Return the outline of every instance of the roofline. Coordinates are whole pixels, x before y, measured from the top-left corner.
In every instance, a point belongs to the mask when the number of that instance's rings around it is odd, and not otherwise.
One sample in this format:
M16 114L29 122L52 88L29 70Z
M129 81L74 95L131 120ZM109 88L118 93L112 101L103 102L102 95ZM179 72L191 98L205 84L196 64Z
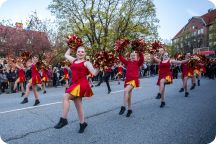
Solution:
M180 31L181 33L181 30L184 31L186 27L193 18L196 19L201 19L201 20L204 24L206 27L207 25L203 18L199 16L195 16L190 19L189 20L185 26L183 26L183 28L177 33L177 35ZM178 38L180 37L176 37L176 35L170 40L173 40L177 38Z

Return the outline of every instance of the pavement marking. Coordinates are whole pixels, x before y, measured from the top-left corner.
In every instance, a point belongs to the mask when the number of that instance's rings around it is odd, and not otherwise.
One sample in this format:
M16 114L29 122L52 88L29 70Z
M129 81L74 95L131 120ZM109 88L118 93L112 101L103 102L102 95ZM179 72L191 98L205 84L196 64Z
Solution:
M53 102L55 103L50 103L37 106L34 106L23 108L11 110L0 112L0 114L4 114L14 112L25 110L38 108L39 107L43 107L57 104L62 103L63 102ZM124 91L124 89L122 90L111 92L111 94L118 93ZM134 90L139 89L143 87L139 87Z
M111 94L118 93L123 91L125 90L121 90L117 91L111 92Z
M124 91L124 89L122 90L111 92L111 94L118 93ZM143 88L141 87L137 87L139 88L135 88L135 90L138 89Z
M0 114L3 114L13 112L25 110L30 109L34 109L34 108L48 106L58 104L63 102L56 102L54 103L50 103L42 105L37 106L33 106L24 108L11 110L7 111L0 112Z

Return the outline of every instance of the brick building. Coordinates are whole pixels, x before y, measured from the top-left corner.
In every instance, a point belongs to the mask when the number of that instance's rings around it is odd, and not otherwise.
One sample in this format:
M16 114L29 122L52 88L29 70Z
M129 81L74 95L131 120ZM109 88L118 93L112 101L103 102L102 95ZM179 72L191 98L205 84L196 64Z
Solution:
M191 52L191 53L195 52L199 50L209 51L210 50L214 50L215 52L216 42L216 9L210 9L207 13L201 16L195 16L190 19L189 20L187 24L176 34L172 40L172 44L177 51L186 52Z

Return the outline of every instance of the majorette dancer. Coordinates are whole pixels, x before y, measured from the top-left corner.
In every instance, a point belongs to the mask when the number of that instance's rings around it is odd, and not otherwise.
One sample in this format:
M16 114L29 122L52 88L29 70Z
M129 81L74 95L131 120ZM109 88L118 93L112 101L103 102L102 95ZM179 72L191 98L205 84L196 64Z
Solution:
M66 91L64 95L63 102L63 110L62 115L58 123L54 128L59 129L63 127L68 124L67 118L69 110L70 104L70 100L73 100L78 114L80 125L79 133L83 133L85 129L87 126L87 124L84 119L84 115L82 103L82 98L85 97L90 97L94 94L93 93L89 84L87 77L88 74L91 73L95 76L98 72L98 70L94 69L91 63L90 62L85 60L86 53L84 47L78 47L78 48L76 52L76 58L75 58L70 55L71 51L69 48L65 54L66 59L70 61L71 62L71 66L70 66L72 73L72 83L68 89Z
M69 86L69 77L68 66L66 62L64 62L63 65L63 77L59 80L62 81L64 80L65 82L65 90L66 88L66 91Z
M24 100L20 103L23 104L28 103L28 97L30 92L30 88L32 85L32 89L35 97L35 102L34 106L38 105L40 103L39 99L39 95L37 91L37 87L36 87L38 84L41 85L41 79L36 63L37 65L38 59L38 57L37 56L33 56L32 58L32 62L28 62L26 63L27 67L31 67L31 78L28 82L27 86L26 87L26 92L24 96Z
M49 77L48 79L48 70L46 65L43 65L42 68L42 80L41 78L42 82L42 87L44 95L46 92L46 85L48 81Z
M16 91L18 82L19 84L19 85L21 88L21 93L22 91L21 97L25 95L23 83L26 81L25 74L25 68L23 64L21 63L16 63L15 65L18 69L18 78L15 82L14 86L13 91Z
M151 56L155 62L157 62L159 65L159 74L157 84L159 87L159 91L160 91L157 96L156 99L160 99L161 97L161 103L160 107L163 108L165 105L164 92L165 94L165 85L167 84L171 84L172 82L172 72L170 71L170 67L171 63L178 64L184 63L188 61L188 60L179 61L173 60L170 59L168 53L166 52L165 51L162 55L162 60L161 60L157 58L152 55Z
M139 67L143 64L144 60L143 52L142 54L140 51L139 56L139 60L137 60L137 53L133 52L130 54L130 58L131 59L127 60L120 54L119 55L119 60L125 65L127 70L126 73L126 78L124 84L124 96L123 105L120 110L119 115L121 115L125 112L126 108L126 106L128 106L128 110L126 116L126 117L130 117L130 116L132 113L131 101L132 95L132 90L135 88L139 87Z
M119 62L117 68L117 73L115 77L117 79L118 83L119 86L120 84L120 79L122 78L123 74L123 67L121 63L122 62Z

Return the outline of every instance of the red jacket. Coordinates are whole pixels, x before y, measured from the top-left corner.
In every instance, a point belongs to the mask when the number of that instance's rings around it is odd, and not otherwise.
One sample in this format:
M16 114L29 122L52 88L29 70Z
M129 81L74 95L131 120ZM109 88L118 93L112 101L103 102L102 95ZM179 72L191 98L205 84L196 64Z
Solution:
M144 57L142 53L139 54L140 58L138 61L135 61L127 60L121 55L119 55L119 58L122 63L126 66L126 79L137 78L139 78L139 67L143 64L144 60Z

